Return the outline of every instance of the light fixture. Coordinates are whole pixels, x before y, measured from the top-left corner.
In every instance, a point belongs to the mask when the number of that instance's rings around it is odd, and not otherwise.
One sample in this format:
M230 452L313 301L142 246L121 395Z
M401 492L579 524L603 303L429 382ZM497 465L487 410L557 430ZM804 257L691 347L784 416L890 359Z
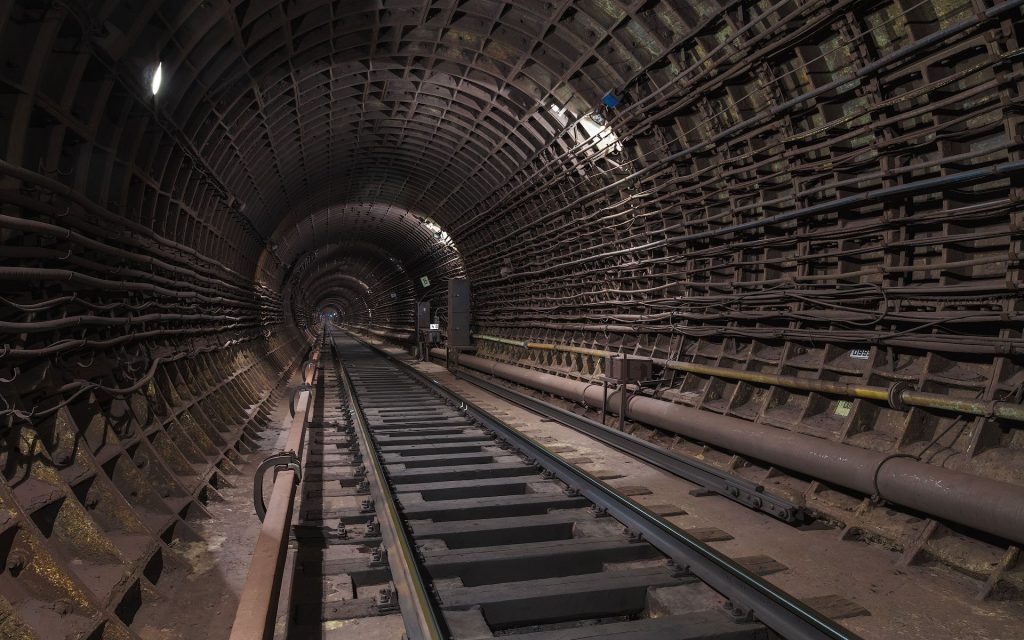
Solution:
M160 89L162 81L162 62L158 62L152 74L150 86L153 97L157 95Z

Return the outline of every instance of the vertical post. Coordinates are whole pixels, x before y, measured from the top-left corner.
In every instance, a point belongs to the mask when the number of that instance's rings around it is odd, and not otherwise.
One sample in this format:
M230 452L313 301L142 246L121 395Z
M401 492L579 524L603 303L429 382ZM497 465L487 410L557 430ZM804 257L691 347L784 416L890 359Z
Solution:
M619 384L620 398L620 407L619 412L618 427L620 431L624 431L624 425L627 406L627 383L625 380Z
M416 328L417 348L420 361L429 361L430 337L430 320L431 307L429 301L419 301L417 305Z
M472 347L472 341L470 325L472 319L471 308L471 293L469 280L464 278L453 278L448 281L448 324L447 329L448 347L457 349Z
M607 410L608 394L608 387L607 372L605 372L604 378L602 381L602 398L601 417L601 421L602 425L605 425L606 414Z

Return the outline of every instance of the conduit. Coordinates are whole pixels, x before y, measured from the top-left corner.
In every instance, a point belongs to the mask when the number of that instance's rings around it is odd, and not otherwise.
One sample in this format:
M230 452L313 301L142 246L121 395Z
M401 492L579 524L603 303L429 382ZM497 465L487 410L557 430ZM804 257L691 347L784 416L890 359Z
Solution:
M980 416L992 417L1024 422L1024 405L1018 403L954 398L939 394L917 391L895 385L888 387L854 384L732 369L664 359L651 359L658 365L675 370L761 384L773 385L813 392L886 402L896 408L907 406L916 406ZM566 352L598 357L623 355L616 352L563 345L514 340L475 333L472 338L530 349Z
M167 258L167 251L190 257L198 263L205 263L204 270L211 276L223 279L225 274L229 275L241 284L247 283L249 279L221 262L202 253L191 247L162 236L148 227L106 210L69 186L55 179L0 159L0 173L31 184L76 203L86 211L101 219L110 226L106 228L99 224L86 223L75 216L70 217L68 223L98 233L113 229L121 230L122 234L120 239L151 253L162 252ZM147 243L143 239L149 240L152 244ZM7 200L6 194L2 199Z
M628 399L626 415L631 419L841 486L1019 543L1024 543L1024 487L997 481L920 462L911 458L877 452L696 409L644 396L634 396ZM459 355L457 364L595 408L602 405L602 387L596 384L576 381L468 355ZM610 412L619 406L618 392L609 393L608 403ZM431 354L444 358L447 353L442 349L432 349Z
M832 200L817 203L809 206L724 227L669 237L634 246L585 255L574 259L562 259L546 266L526 271L518 271L513 274L516 278L534 277L576 266L671 246L676 246L700 240L734 234L811 216L845 210L872 203L937 191L954 187L971 185L1016 175L1024 171L1024 161L1014 161L872 190ZM503 276L480 279L477 284L492 284L507 279ZM697 220L687 224L707 223L707 220Z

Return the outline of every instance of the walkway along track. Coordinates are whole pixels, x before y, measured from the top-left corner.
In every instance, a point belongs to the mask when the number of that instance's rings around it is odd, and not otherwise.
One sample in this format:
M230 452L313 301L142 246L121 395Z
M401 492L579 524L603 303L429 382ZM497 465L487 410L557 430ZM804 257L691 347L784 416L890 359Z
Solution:
M490 638L497 634L528 640L611 638L857 638L854 634L757 576L785 568L765 556L729 559L707 546L714 529L687 533L409 367L343 334L330 336L332 358L323 357L304 478L289 620L289 638L346 637L321 634L330 622L400 612L408 638Z

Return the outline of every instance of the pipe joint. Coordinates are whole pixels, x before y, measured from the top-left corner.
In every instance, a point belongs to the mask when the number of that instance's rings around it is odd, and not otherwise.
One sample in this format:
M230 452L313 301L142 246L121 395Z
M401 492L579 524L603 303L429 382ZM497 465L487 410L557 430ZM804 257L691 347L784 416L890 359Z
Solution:
M913 390L909 382L905 381L899 381L889 386L887 397L890 407L899 411L907 411L907 406L903 397L904 392Z

